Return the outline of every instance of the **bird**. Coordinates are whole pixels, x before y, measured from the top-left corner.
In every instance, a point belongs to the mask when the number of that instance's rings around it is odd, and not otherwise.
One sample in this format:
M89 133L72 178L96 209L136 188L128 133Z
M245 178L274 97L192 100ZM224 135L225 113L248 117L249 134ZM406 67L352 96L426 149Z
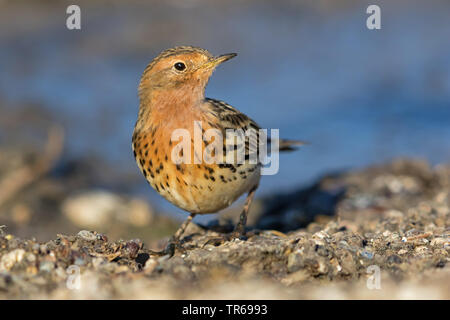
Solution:
M233 232L224 239L244 238L247 216L261 176L262 161L250 161L251 157L259 154L259 147L246 136L240 142L235 139L223 138L225 147L214 149L221 160L211 163L201 157L212 143L204 138L204 134L211 130L226 137L227 130L240 130L245 134L254 130L258 144L262 137L259 131L261 127L249 117L223 101L205 97L205 89L213 72L220 64L235 57L237 53L231 53L215 56L205 49L193 46L178 46L163 51L148 64L141 77L138 88L139 108L137 119L132 137L132 149L137 165L149 184L165 199L190 214L171 238L165 250L161 254L173 253L188 225L196 215L215 213L229 206L243 194L247 194L242 212ZM173 136L178 129L192 138L186 148L180 148ZM279 140L280 151L295 149L305 143L297 140ZM244 161L239 163L221 161L228 155L236 158L238 150L243 150ZM199 143L193 140L196 130L202 134Z

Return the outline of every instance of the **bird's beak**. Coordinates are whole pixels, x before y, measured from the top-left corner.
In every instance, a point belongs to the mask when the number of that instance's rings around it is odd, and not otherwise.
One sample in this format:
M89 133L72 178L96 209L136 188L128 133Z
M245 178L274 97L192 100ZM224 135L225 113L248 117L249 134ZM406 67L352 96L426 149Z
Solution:
M230 54L225 54L215 57L211 60L207 62L202 66L203 68L212 69L216 67L220 64L231 59L237 55L236 53L228 53Z

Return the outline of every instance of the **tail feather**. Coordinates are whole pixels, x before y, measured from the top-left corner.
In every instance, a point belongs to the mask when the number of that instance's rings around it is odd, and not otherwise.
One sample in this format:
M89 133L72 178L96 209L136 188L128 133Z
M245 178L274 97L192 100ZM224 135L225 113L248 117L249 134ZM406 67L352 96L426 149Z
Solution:
M279 151L293 151L299 149L297 148L303 145L309 144L309 143L304 141L296 140L279 139ZM269 138L269 142L270 144L270 140Z

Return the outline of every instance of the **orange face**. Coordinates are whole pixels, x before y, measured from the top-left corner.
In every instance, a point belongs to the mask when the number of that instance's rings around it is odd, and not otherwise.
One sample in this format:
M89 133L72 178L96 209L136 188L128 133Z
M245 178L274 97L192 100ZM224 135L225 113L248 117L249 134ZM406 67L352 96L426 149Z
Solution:
M193 50L190 52L173 53L164 57L164 53L153 60L144 72L140 86L140 90L151 89L160 89L171 90L186 87L205 87L214 69L221 63L230 59L237 54L228 54L215 57L205 50Z

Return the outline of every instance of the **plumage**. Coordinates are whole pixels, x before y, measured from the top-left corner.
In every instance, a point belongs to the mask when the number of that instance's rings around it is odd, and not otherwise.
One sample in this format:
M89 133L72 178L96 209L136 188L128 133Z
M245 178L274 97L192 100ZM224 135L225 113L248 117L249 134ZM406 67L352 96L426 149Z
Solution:
M133 152L138 166L149 183L156 191L173 204L191 213L191 216L174 237L176 241L195 214L213 213L227 207L244 193L249 193L240 222L236 230L242 235L250 203L260 179L261 163L257 160L259 140L267 138L260 134L258 124L247 116L225 102L215 99L205 98L205 88L212 73L219 64L232 58L237 54L228 54L215 57L205 50L197 47L183 46L163 51L145 68L139 86L140 107L132 141ZM181 129L186 131L191 139L189 147L179 150L180 141L172 138ZM220 133L224 141L223 148L214 149L217 137L208 141L207 133ZM231 130L240 130L243 140L234 140L226 134ZM280 147L290 149L299 143L295 141L280 141ZM216 161L209 163L203 155L212 150L211 157L216 157ZM177 163L176 158L186 160L182 163ZM230 162L231 157L236 160ZM239 153L242 157L236 158Z

